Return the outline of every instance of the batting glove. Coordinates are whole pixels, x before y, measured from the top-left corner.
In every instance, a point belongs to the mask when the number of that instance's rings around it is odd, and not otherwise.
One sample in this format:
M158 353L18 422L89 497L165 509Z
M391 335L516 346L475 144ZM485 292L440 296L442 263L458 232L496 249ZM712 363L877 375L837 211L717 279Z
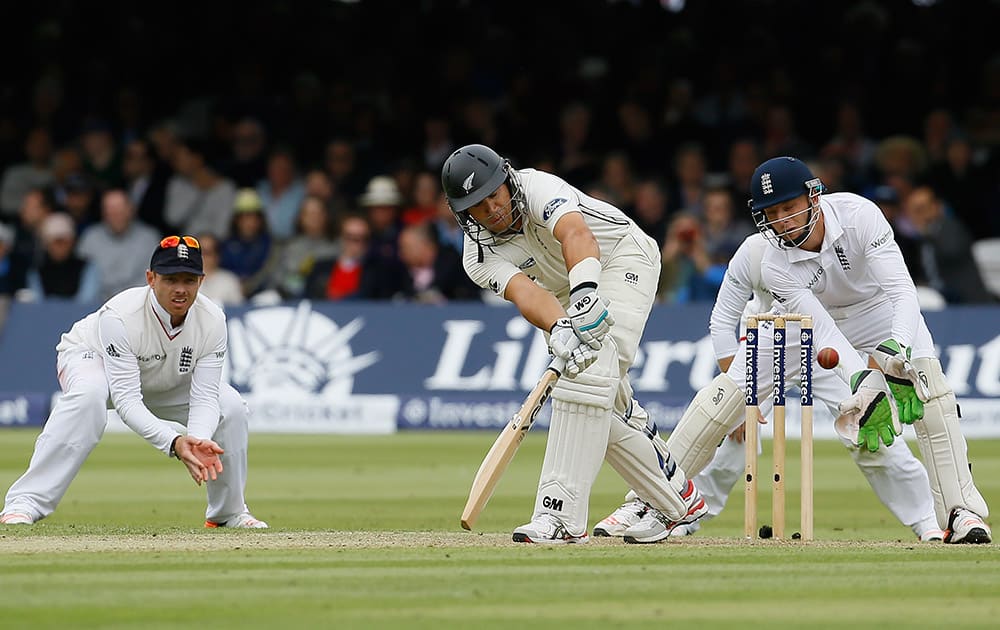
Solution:
M842 417L836 422L859 426L858 430L856 444L872 452L878 451L880 439L887 447L894 443L895 436L901 435L902 430L895 406L889 401L889 392L885 377L881 372L874 370L862 370L851 376L852 396L839 404L839 409Z
M891 338L878 345L872 356L885 374L888 385L898 408L900 419L903 423L910 424L924 417L923 402L929 398L925 385L919 374L910 361L911 349Z
M603 340L614 323L614 318L608 309L610 302L597 294L596 288L587 288L577 291L571 296L570 305L567 312L573 328L580 339L595 350L599 350L603 344Z
M598 359L598 351L583 343L576 334L568 318L562 318L554 324L549 336L549 355L563 359L565 363L564 371L571 379L581 373Z

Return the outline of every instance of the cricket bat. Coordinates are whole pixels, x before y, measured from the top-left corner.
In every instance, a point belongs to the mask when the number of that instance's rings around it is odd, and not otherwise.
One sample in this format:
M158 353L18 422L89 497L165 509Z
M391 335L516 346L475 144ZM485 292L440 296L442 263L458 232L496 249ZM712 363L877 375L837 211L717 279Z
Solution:
M557 357L550 364L520 408L502 430L485 457L473 481L468 499L461 517L461 526L467 530L471 530L520 445L565 367L565 361Z

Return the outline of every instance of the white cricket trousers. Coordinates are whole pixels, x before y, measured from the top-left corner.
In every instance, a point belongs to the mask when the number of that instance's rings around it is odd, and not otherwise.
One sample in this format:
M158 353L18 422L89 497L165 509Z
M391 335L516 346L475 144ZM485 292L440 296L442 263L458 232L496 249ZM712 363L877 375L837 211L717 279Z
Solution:
M6 496L4 510L29 513L36 521L53 513L86 459L102 438L106 427L109 404L109 388L100 356L78 350L67 350L58 357L59 380L63 394L54 406L36 444L27 470L10 488ZM248 407L240 395L230 384L223 383L220 388L221 420L213 438L225 451L221 458L224 470L217 480L207 482L208 505L205 518L220 523L246 510L244 495L247 475ZM150 411L159 418L187 425L187 404L161 408L150 407ZM188 474L182 463L171 461L178 469L177 474Z

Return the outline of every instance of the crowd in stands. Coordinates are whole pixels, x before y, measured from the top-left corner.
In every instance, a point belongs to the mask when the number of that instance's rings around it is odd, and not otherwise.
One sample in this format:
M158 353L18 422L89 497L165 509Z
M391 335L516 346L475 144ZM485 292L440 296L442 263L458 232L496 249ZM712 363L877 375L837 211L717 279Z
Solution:
M194 234L201 240L207 277L203 292L226 304L288 300L403 300L437 304L455 300L490 300L461 269L462 234L440 191L439 167L453 150L470 141L489 144L520 168L542 168L621 208L661 244L663 260L659 297L664 304L713 301L729 258L753 227L746 209L750 173L767 157L786 154L804 158L830 191L854 191L877 202L891 222L914 279L952 303L995 303L972 255L972 243L1000 237L1000 57L977 18L975 7L913 6L892 21L879 2L816 4L829 17L812 36L766 37L764 17L737 11L728 27L690 6L677 16L656 2L594 2L580 11L615 35L573 51L511 46L507 57L477 56L474 36L455 36L393 66L384 52L356 53L363 68L317 71L318 63L291 69L252 55L212 82L175 83L172 98L161 98L165 88L105 73L98 85L80 81L66 49L73 47L71 24L56 53L25 69L0 103L0 296L15 300L70 299L94 304L143 281L150 253L164 234ZM521 28L537 34L545 30L479 3L459 4L457 19L489 19L481 48L497 47ZM429 2L387 29L429 29L452 4ZM373 29L375 8L365 2L334 7L344 24ZM976 62L948 75L946 46ZM711 32L730 41L726 49L708 47L694 36ZM154 26L132 14L133 39ZM637 37L639 28L658 29L656 41ZM113 56L102 61L129 69L129 60ZM797 55L777 55L778 44ZM868 58L855 48L871 45Z

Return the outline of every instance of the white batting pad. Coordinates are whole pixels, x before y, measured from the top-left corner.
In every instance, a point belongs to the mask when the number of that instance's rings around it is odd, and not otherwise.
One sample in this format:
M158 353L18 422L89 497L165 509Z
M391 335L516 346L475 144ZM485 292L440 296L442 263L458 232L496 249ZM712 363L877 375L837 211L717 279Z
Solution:
M549 514L559 518L570 534L576 536L586 534L590 491L602 464L608 445L609 428L611 424L611 410L593 406L569 402L553 397L551 417L545 453L533 515Z

